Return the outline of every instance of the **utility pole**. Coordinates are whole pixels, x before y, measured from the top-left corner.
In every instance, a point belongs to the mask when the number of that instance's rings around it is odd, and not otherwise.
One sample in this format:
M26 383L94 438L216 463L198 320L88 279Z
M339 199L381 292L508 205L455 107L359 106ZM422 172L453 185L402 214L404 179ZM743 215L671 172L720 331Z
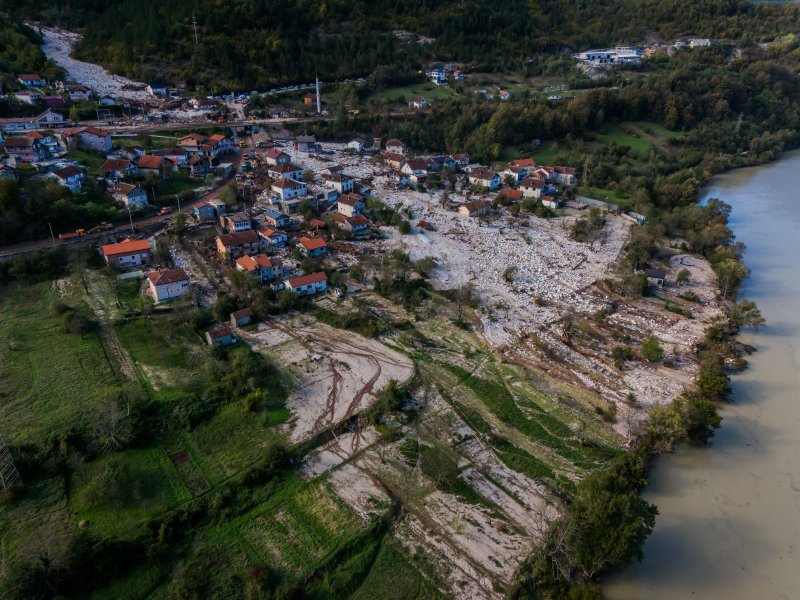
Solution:
M53 246L55 246L55 240L51 223L49 221L48 224L50 231L52 243Z
M320 86L320 82L318 76L318 72L315 71L315 78L316 100L316 111L319 116L321 113L321 101Z
M197 24L195 14L193 11L192 21L193 29L194 29L195 43L195 49L196 51L199 46L199 39L197 29Z
M127 205L127 209L128 209L130 224L131 228L131 233L134 234L135 234L134 225L133 226L132 216L130 208L130 205Z

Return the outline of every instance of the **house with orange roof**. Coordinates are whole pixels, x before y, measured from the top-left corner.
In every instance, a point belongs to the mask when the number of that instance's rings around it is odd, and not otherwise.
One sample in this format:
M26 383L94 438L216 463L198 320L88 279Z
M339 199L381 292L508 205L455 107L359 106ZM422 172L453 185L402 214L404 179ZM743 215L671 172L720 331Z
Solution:
M241 271L248 272L257 282L262 283L272 281L283 276L283 266L279 259L270 257L264 254L258 254L250 256L242 256L236 260L236 270Z
M299 246L302 253L310 257L319 257L327 255L329 251L327 244L323 238L319 237L308 237L304 236L299 239Z
M285 286L291 292L303 295L311 295L325 291L327 288L327 275L323 272L318 272L307 275L291 278L286 281Z
M147 240L135 240L127 239L121 242L112 244L108 244L101 246L101 252L106 262L121 268L137 267L150 264L152 260L152 252L150 244Z

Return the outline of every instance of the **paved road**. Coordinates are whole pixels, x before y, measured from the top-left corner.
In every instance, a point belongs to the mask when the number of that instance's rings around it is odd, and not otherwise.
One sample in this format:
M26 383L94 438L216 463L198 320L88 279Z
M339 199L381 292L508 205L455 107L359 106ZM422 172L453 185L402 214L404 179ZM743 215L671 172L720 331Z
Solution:
M117 225L112 229L96 234L89 235L72 241L64 242L56 238L54 242L49 238L0 247L0 259L15 254L30 252L38 249L64 245L72 245L83 243L92 242L110 235L119 234L128 234L131 230L130 221ZM224 183L217 188L187 203L181 204L181 212L190 215L195 207L201 203L218 197L224 188ZM138 233L140 229L155 224L168 222L177 211L164 216L159 215L133 220L134 230Z

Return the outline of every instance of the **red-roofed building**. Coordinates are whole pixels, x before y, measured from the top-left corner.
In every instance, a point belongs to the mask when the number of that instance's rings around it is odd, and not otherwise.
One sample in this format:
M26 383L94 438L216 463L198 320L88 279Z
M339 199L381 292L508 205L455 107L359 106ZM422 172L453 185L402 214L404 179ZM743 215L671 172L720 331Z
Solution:
M179 298L187 294L190 289L190 281L188 276L184 270L180 268L175 268L171 269L163 269L149 273L147 278L150 294L156 303L167 301Z
M140 157L137 161L137 166L140 174L146 177L151 174L157 175L158 177L167 178L171 174L175 167L173 163L164 157L160 156L146 155Z
M150 245L147 240L133 240L127 239L122 242L104 245L100 248L104 258L108 264L113 264L121 268L136 267L150 264L152 257L152 253Z
M304 236L299 239L299 245L302 252L310 257L325 256L328 252L328 246L324 239L317 237L310 238Z
M405 155L408 150L407 146L401 141L397 139L392 139L387 141L385 147L386 152L389 153Z
M279 148L271 148L264 153L264 157L268 165L277 165L287 163L289 163L291 159L290 155L284 152Z
M508 203L516 203L520 201L523 197L523 191L507 188L500 191L498 195L502 202L504 200Z
M106 179L115 180L120 179L128 175L135 175L138 171L137 166L131 161L123 159L108 159L103 163L102 170Z
M519 190L520 189L525 197L532 197L537 199L540 198L546 186L546 182L540 179L526 178L520 184Z
M335 214L330 218L344 229L356 235L362 235L368 232L370 227L370 221L365 216L361 215L350 217L340 214Z
M271 281L283 276L283 268L281 262L264 254L258 254L251 256L242 256L236 260L236 270L249 272L252 277L260 283Z
M360 196L354 193L351 193L340 196L337 201L337 211L338 213L347 217L351 217L362 214L365 209L365 205Z
M251 308L248 307L246 308L231 312L230 321L232 327L241 327L249 324L252 320L253 316L253 312Z
M286 289L295 293L305 295L312 295L327 290L327 275L323 272L316 273L288 279L286 282Z
M47 85L47 81L43 78L37 74L33 73L29 73L27 74L18 74L17 78L20 83L26 87L44 87Z
M491 209L491 205L489 202L482 200L477 200L470 202L468 202L459 207L458 212L463 216L470 217L476 217L488 214Z
M216 244L218 252L221 256L235 259L244 255L253 255L259 253L260 249L260 239L258 234L253 230L249 230L222 235L216 238Z
M515 159L510 162L509 166L514 167L526 168L536 167L537 163L533 158L523 158L521 159Z
M112 151L112 139L109 133L96 127L79 127L81 128L68 129L63 131L63 135L66 141L68 148L72 149L79 148L88 149L97 152L104 153Z
M280 196L281 200L286 200L305 195L307 191L307 187L304 182L281 178L271 184L271 190Z
M576 181L576 169L572 167L556 166L552 166L553 178L559 183L566 185L574 185Z

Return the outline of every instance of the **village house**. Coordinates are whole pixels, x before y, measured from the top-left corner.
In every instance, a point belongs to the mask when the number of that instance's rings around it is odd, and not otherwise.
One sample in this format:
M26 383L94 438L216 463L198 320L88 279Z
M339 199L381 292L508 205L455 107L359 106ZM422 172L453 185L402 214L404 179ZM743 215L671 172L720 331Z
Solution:
M404 155L407 153L408 149L405 144L401 141L397 139L392 139L387 141L385 147L386 152L390 154L395 154Z
M409 103L409 107L416 109L422 109L427 107L430 105L430 101L424 97L418 96L414 96Z
M357 235L363 235L369 232L370 222L364 215L359 215L351 217L336 213L332 215L331 219L339 226L343 229Z
M156 304L167 301L179 298L187 294L190 289L190 281L188 276L182 268L173 268L169 269L162 269L155 271L149 273L147 277L149 292Z
M278 165L290 162L291 158L290 155L284 152L278 148L271 148L264 153L264 158L268 165Z
M666 277L667 273L665 270L656 268L647 268L640 272L646 276L647 280L650 285L656 285L660 287L664 287L666 283Z
M6 153L13 157L19 162L34 162L44 160L50 156L46 146L38 139L25 136L23 137L12 137L5 140L3 145Z
M469 173L468 178L469 184L474 186L486 188L490 190L493 190L500 187L501 182L499 174L494 172L482 169L478 169Z
M317 142L314 136L307 136L303 135L296 138L294 145L295 150L302 152L312 152L316 151Z
M97 104L102 107L107 107L114 106L118 103L115 97L111 95L103 95L97 100Z
M190 106L197 110L208 111L214 111L217 107L217 103L214 99L199 97L194 97L189 100Z
M63 126L64 122L64 118L59 114L49 109L38 115L31 117L26 117L6 118L0 119L0 130L7 132L25 131Z
M535 168L537 164L533 158L523 158L512 160L509 164L510 167L514 167L528 169Z
M47 81L43 78L37 74L33 73L29 73L27 74L17 74L17 80L25 87L47 87Z
M529 168L528 176L529 178L540 179L546 181L554 179L554 170L550 167L543 166L539 166L532 170L532 172Z
M47 174L48 178L54 179L61 185L68 188L73 192L79 191L81 189L84 178L84 172L73 166L68 166L63 168L58 169Z
M79 148L101 153L106 153L111 151L113 146L111 135L107 132L101 129L94 127L83 127L79 128L64 130L63 136L69 149L75 149Z
M299 240L299 246L302 253L310 257L320 257L328 254L328 248L327 244L323 238L317 237L311 238L303 236Z
M43 100L44 95L40 91L35 90L25 89L14 93L14 98L18 101L25 104L33 105Z
M328 188L336 191L340 194L345 194L350 193L353 189L354 182L353 178L347 175L335 173L337 174L328 175L324 176L324 179Z
M222 223L227 232L230 233L245 231L252 229L251 220L250 216L246 213L242 212L238 212L227 215L223 215L222 219Z
M504 180L509 178L515 185L527 177L527 169L523 167L508 166L501 174Z
M253 316L253 312L251 308L248 307L246 308L231 312L230 321L231 327L242 327L251 323Z
M139 158L137 162L137 167L140 174L144 177L154 175L161 178L168 178L174 169L174 164L169 160L163 157L150 155L146 155Z
M242 256L236 260L236 270L247 272L259 283L270 282L283 276L283 267L278 259L273 259L263 253L250 256Z
M459 214L466 217L477 217L489 214L492 205L488 202L483 200L473 200L475 201L468 202L460 206L458 210Z
M211 134L206 141L207 144L211 145L212 149L212 155L216 157L222 155L228 154L236 152L236 146L232 139L222 134L216 133L218 134Z
M234 233L224 234L216 238L216 245L218 254L224 257L234 259L244 255L251 255L259 253L260 249L260 240L258 235L253 229Z
M357 137L350 141L346 146L356 152L362 152L365 148L365 142L363 138Z
M137 146L127 146L116 151L114 156L132 161L135 161L139 158L147 154L144 148Z
M236 343L236 339L228 326L219 326L207 332L206 333L206 339L208 344L212 346L221 346L230 345Z
M277 180L283 178L296 181L302 181L304 172L303 168L297 166L287 162L267 167L267 172L269 177Z
M131 160L110 158L103 162L102 169L105 179L115 181L123 178L127 176L132 176L138 174L138 168Z
M527 199L529 197L538 199L541 197L546 185L545 181L540 179L526 178L520 184L519 188Z
M117 201L121 202L131 208L136 208L148 205L148 198L146 190L133 184L124 183L120 182L115 185L111 192L112 197Z
M92 94L91 90L79 85L69 85L64 88L66 92L69 96L71 102L78 102L87 101L91 99Z
M576 180L576 169L572 167L556 166L552 167L553 177L558 183L570 186L575 184Z
M381 156L381 161L388 167L393 170L399 171L405 162L405 154L385 152Z
M459 153L451 155L451 156L457 167L461 167L461 168L465 167L470 164L470 158L468 154L464 153Z
M347 217L353 217L362 214L366 207L360 196L356 194L351 193L340 196L337 201L337 211L338 213Z
M219 200L209 200L194 207L193 212L196 220L201 223L212 221L218 221L225 212L225 204Z
M344 174L344 167L340 165L336 164L334 165L330 165L322 169L320 169L319 174L325 176L325 175Z
M291 278L286 281L286 289L294 293L305 295L312 295L327 290L327 277L324 271L312 274Z
M408 159L401 167L400 171L410 176L414 175L418 176L427 174L427 164L425 160L421 159Z
M176 165L182 165L188 162L190 156L183 148L164 148L160 149L155 149L151 151L152 156L164 158Z
M257 232L262 241L262 247L277 247L285 245L288 240L287 234L279 229L262 225L262 226L258 228Z
M307 191L307 187L304 182L281 178L271 184L271 190L279 196L281 200L286 200L305 195Z
M187 162L191 175L196 176L204 176L211 172L212 172L212 158L199 155L193 155Z
M164 84L156 83L152 83L147 85L145 89L148 94L155 96L162 96L162 97L167 95L167 86Z
M101 246L101 251L104 258L108 264L112 264L120 268L137 267L150 264L152 257L151 247L147 240L135 240L127 239L118 243L108 244Z
M288 214L272 209L268 209L262 214L263 221L269 226L275 228L281 228L289 226L291 223L291 219Z
M541 200L542 205L548 208L552 209L556 209L561 207L561 202L560 198L553 196L549 195L541 196Z

